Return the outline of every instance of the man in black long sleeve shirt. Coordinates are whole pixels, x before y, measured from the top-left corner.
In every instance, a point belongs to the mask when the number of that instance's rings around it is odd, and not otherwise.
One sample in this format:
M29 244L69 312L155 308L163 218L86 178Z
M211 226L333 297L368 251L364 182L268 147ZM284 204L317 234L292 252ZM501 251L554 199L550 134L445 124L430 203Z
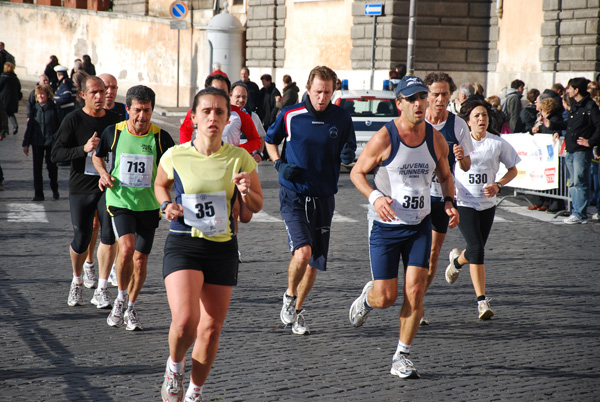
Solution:
M565 159L570 178L569 183L569 192L572 202L572 215L563 222L568 224L587 223L587 208L589 201L589 173L593 147L600 144L600 110L587 91L588 80L582 76L570 80L566 92L571 98L571 108L567 125L565 140L567 154Z
M106 206L104 193L98 188L99 176L93 166L92 155L100 141L100 136L106 127L117 123L121 120L118 115L104 109L106 89L102 79L90 75L84 82L82 96L86 102L84 107L67 115L59 128L58 135L52 149L52 162L71 161L71 170L69 184L69 196L71 217L74 230L74 237L70 247L70 253L73 271L73 279L67 302L69 306L83 305L82 288L82 277L83 267L92 233L94 215L97 210L101 225L101 240L98 250L99 275L98 287L91 302L99 308L110 308L110 296L106 288L108 276L116 253L115 238ZM85 272L84 285L89 288L96 286L95 272Z

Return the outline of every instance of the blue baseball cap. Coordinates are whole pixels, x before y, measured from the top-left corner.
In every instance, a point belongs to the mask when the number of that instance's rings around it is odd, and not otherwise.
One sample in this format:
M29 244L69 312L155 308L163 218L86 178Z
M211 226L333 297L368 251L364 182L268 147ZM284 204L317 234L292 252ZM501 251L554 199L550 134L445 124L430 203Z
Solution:
M400 93L404 97L408 97L413 95L419 92L430 92L429 90L421 78L415 76L409 75L405 75L401 80L397 87L395 93L397 97Z

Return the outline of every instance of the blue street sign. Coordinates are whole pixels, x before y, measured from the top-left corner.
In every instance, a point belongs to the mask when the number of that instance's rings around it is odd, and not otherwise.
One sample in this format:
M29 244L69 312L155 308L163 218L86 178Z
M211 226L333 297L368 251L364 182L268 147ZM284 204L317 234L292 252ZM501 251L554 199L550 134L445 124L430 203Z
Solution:
M366 4L365 7L364 15L369 16L379 16L383 15L383 4Z

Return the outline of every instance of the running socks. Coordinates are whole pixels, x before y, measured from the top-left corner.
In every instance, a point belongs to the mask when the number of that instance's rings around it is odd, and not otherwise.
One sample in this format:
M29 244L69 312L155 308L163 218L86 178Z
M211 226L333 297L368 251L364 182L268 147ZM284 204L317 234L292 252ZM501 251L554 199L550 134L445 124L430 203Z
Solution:
M170 371L180 374L182 374L184 370L185 364L185 359L179 362L173 362L171 358L172 357L169 357L168 362L168 364Z
M397 349L394 356L396 356L400 354L403 354L408 355L410 352L410 345L406 345L399 341L398 344Z
M98 287L101 289L106 289L108 284L108 280L106 279L99 279L98 282Z
M83 284L82 283L82 277L80 276L75 276L74 274L73 278L72 283L79 285Z
M455 259L454 259L453 263L455 267L456 268L460 270L462 267L462 265L458 263L458 257Z
M486 296L484 295L479 296L477 298L477 302L481 301L486 300Z
M186 393L186 397L191 396L189 397L194 397L199 394L200 395L202 395L202 392L203 386L199 386L195 385L191 379L190 377L190 381L188 389Z
M119 288L117 299L124 301L126 296L127 296L127 289L124 290L120 290Z

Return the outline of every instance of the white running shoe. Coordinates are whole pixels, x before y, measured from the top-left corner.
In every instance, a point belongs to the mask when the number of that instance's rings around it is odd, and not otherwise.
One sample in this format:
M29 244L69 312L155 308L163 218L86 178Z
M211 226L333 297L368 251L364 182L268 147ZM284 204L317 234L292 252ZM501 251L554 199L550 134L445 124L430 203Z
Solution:
M482 320L487 320L494 316L494 312L491 309L489 304L490 298L486 298L485 300L478 301L478 305L479 319Z
M310 334L310 332L309 328L305 323L305 321L303 315L304 310L301 311L295 315L295 318L292 327L292 331L294 334L301 335L306 335Z
M186 394L184 402L204 402L204 400L201 393L197 393L193 392L194 393Z
M107 319L107 325L115 327L121 327L124 323L124 311L128 303L128 296L123 300L115 299L112 309Z
M425 325L429 325L431 323L423 310L423 314L420 320L420 324L421 326Z
M116 271L116 266L113 264L108 280L109 283L113 286L117 287L118 285L118 283Z
M70 290L67 303L71 307L84 304L82 293L82 285L80 284L71 283Z
M295 323L296 313L296 302L297 296L288 296L284 291L283 298L283 305L280 314L280 318L283 324L287 325Z
M454 260L459 257L462 251L457 248L453 248L449 254L450 263L445 271L445 275L446 281L450 284L454 283L457 280L460 273L460 270L456 268L454 264Z
M95 291L93 296L91 300L91 304L95 305L99 309L103 309L110 308L112 305L111 300L111 296L107 288L102 289L98 287Z
M164 376L164 381L161 388L161 396L163 402L182 402L184 397L183 380L184 373L179 374L170 370L168 360Z
M352 304L349 311L349 319L352 325L356 327L362 326L367 319L369 314L373 309L368 309L365 305L365 301L369 292L373 287L373 281L369 281L364 287L361 294Z
M95 271L95 266L93 262L91 264L86 261L83 266L83 283L86 288L96 288L97 286L97 277Z
M595 221L596 221L600 220L600 213L597 212L597 213L593 215L591 219Z
M582 219L575 215L572 215L567 218L563 220L563 223L568 224L585 224L589 221L586 219Z
M131 331L140 330L144 330L143 326L139 320L135 307L130 307L132 308L127 308L127 309L124 314L124 321L127 325L125 330Z
M417 371L414 367L413 363L406 357L408 356L403 354L399 354L394 356L393 363L390 371L392 375L395 375L403 379L414 379L421 378Z

